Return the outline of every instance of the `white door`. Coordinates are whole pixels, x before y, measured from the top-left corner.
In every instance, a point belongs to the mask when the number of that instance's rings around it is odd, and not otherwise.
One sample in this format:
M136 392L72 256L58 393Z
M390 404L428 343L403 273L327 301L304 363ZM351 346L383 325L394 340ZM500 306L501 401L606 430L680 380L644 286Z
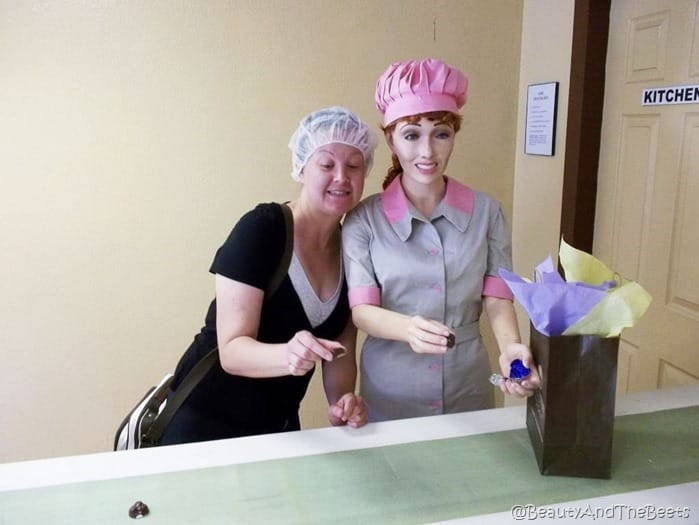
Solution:
M654 298L651 306L638 325L622 334L618 374L618 393L699 383L699 100L686 104L662 105L641 105L641 94L644 89L676 86L699 85L699 0L612 0L606 75L605 98L601 143L594 254L621 274L642 284Z

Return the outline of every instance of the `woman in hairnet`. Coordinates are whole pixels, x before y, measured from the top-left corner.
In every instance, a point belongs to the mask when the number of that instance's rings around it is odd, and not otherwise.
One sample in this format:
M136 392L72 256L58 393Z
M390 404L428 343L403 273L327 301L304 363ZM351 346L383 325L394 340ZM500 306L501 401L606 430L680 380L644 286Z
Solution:
M511 362L518 360L533 370L522 382L501 379L498 383L503 392L517 396L530 396L538 386L538 375L533 366L531 352L521 341L510 291L498 275L499 268L511 268L510 234L502 209L494 199L445 174L461 123L460 109L466 101L467 79L460 71L437 59L427 59L393 63L377 80L375 102L383 117L382 128L393 158L381 193L367 198L348 215L343 224L343 248L353 319L358 328L368 334L361 352L361 392L369 412L368 421L375 421L485 409L494 406L493 386L489 381L491 374L488 355L483 346L479 329L479 318L484 309L500 348L500 367L507 378Z
M178 364L172 386L175 391L183 378L204 355L218 344L219 362L194 389L166 429L160 443L164 445L296 430L300 428L298 410L317 363L322 364L324 390L329 404L328 415L331 424L358 427L366 423L366 411L362 399L354 394L356 378L355 344L356 330L351 320L341 252L340 220L361 198L365 178L371 168L376 141L372 132L356 115L341 106L317 110L302 119L289 144L292 154L292 177L300 183L300 193L288 204L293 216L293 253L286 274L277 289L267 298L264 293L282 262L287 230L282 205L275 203L260 204L241 218L215 256L210 270L215 276L215 298L209 309L204 326Z

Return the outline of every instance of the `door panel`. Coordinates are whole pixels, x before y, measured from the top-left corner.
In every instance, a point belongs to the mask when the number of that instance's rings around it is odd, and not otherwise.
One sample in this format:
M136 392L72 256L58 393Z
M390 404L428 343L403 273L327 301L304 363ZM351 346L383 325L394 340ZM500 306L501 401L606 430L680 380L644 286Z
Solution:
M653 295L652 305L637 326L624 331L620 348L617 392L644 390L699 383L699 212L696 205L699 200L699 104L641 106L641 91L645 88L699 84L699 0L613 0L611 9L595 230L594 254L624 276L639 282Z

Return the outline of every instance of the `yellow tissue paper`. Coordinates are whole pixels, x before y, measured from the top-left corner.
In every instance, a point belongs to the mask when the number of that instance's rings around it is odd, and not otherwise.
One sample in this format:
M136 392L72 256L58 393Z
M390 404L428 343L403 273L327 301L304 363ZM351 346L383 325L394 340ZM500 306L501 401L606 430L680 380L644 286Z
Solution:
M598 303L583 317L566 329L562 335L597 335L601 337L618 337L624 328L633 326L645 312L650 304L652 298L642 286L635 282L623 278L611 270L603 263L588 253L575 249L562 239L559 251L559 262L565 273L566 282L582 282L593 285L599 285L607 281L614 281L617 285L609 289L604 298Z

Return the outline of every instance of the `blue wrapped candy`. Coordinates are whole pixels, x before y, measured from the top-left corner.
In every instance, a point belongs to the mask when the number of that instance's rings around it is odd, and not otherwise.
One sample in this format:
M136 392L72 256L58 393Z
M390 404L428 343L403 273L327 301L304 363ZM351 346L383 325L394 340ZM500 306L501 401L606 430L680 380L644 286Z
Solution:
M520 359L516 359L511 362L509 378L512 380L521 380L525 378L530 373L530 369L526 367Z
M520 359L516 359L511 362L509 377L506 378L499 374L493 373L488 380L495 386L499 385L501 380L511 381L519 383L530 374L530 369L526 367Z

